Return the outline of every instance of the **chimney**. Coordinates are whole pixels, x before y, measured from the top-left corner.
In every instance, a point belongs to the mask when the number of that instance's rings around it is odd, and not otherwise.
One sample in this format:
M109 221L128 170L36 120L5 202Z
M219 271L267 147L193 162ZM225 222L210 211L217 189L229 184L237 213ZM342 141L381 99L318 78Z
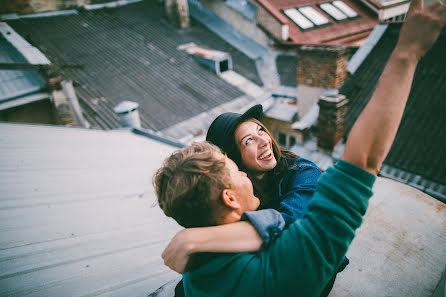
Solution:
M114 109L115 113L117 114L123 127L137 128L141 128L139 113L137 109L139 106L139 104L135 102L129 101L124 101L115 106Z
M301 46L297 52L297 85L305 85L313 87L338 89L347 78L347 71L348 61L350 57L350 50L344 47L322 46Z
M165 8L168 19L175 24L179 25L182 28L188 28L190 25L190 21L188 4L187 0L165 0Z
M322 95L319 99L318 104L320 108L317 127L317 144L319 149L331 153L343 136L344 132L344 123L347 111L347 105L348 101L344 95L336 94Z

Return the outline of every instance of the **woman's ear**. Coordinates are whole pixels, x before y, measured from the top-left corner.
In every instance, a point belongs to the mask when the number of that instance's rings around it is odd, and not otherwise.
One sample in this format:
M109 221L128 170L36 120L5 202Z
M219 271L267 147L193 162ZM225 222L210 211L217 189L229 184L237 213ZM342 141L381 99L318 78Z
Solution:
M229 189L224 189L222 192L222 200L224 204L225 205L230 208L233 209L238 209L241 207L235 194L233 190Z

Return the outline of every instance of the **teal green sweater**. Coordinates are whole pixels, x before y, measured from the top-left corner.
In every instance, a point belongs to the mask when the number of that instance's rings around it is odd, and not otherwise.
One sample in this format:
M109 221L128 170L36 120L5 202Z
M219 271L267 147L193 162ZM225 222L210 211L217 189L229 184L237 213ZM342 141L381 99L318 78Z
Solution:
M368 205L368 200L372 194L372 187L376 177L360 168L341 160L335 165L328 169L320 178L313 198L309 205L308 211L304 218L291 224L273 244L266 250L256 253L220 254L214 254L201 266L197 269L184 275L183 279L186 296L201 297L222 296L318 296L341 262L355 234L355 229L359 227Z

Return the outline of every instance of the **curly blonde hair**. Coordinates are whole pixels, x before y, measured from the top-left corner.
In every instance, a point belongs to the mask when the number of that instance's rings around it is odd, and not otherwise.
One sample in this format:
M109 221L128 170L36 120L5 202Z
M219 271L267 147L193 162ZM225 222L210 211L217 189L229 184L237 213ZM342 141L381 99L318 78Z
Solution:
M230 178L229 171L226 167L225 158L220 149L214 145L205 142L203 143L194 143L189 146L176 151L164 161L163 165L155 174L153 180L154 187L155 187L159 205L166 215L173 218L181 225L187 228L192 227L199 227L217 225L221 216L220 211L223 206L223 204L220 198L223 190L230 187Z

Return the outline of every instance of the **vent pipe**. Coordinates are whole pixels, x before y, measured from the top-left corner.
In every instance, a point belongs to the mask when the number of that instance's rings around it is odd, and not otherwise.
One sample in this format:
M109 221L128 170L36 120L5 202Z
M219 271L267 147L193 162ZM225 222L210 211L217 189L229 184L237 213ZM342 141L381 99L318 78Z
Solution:
M120 120L121 125L124 127L137 128L141 128L141 124L138 110L139 104L135 102L129 101L124 101L115 106L114 109L115 113L117 114Z

